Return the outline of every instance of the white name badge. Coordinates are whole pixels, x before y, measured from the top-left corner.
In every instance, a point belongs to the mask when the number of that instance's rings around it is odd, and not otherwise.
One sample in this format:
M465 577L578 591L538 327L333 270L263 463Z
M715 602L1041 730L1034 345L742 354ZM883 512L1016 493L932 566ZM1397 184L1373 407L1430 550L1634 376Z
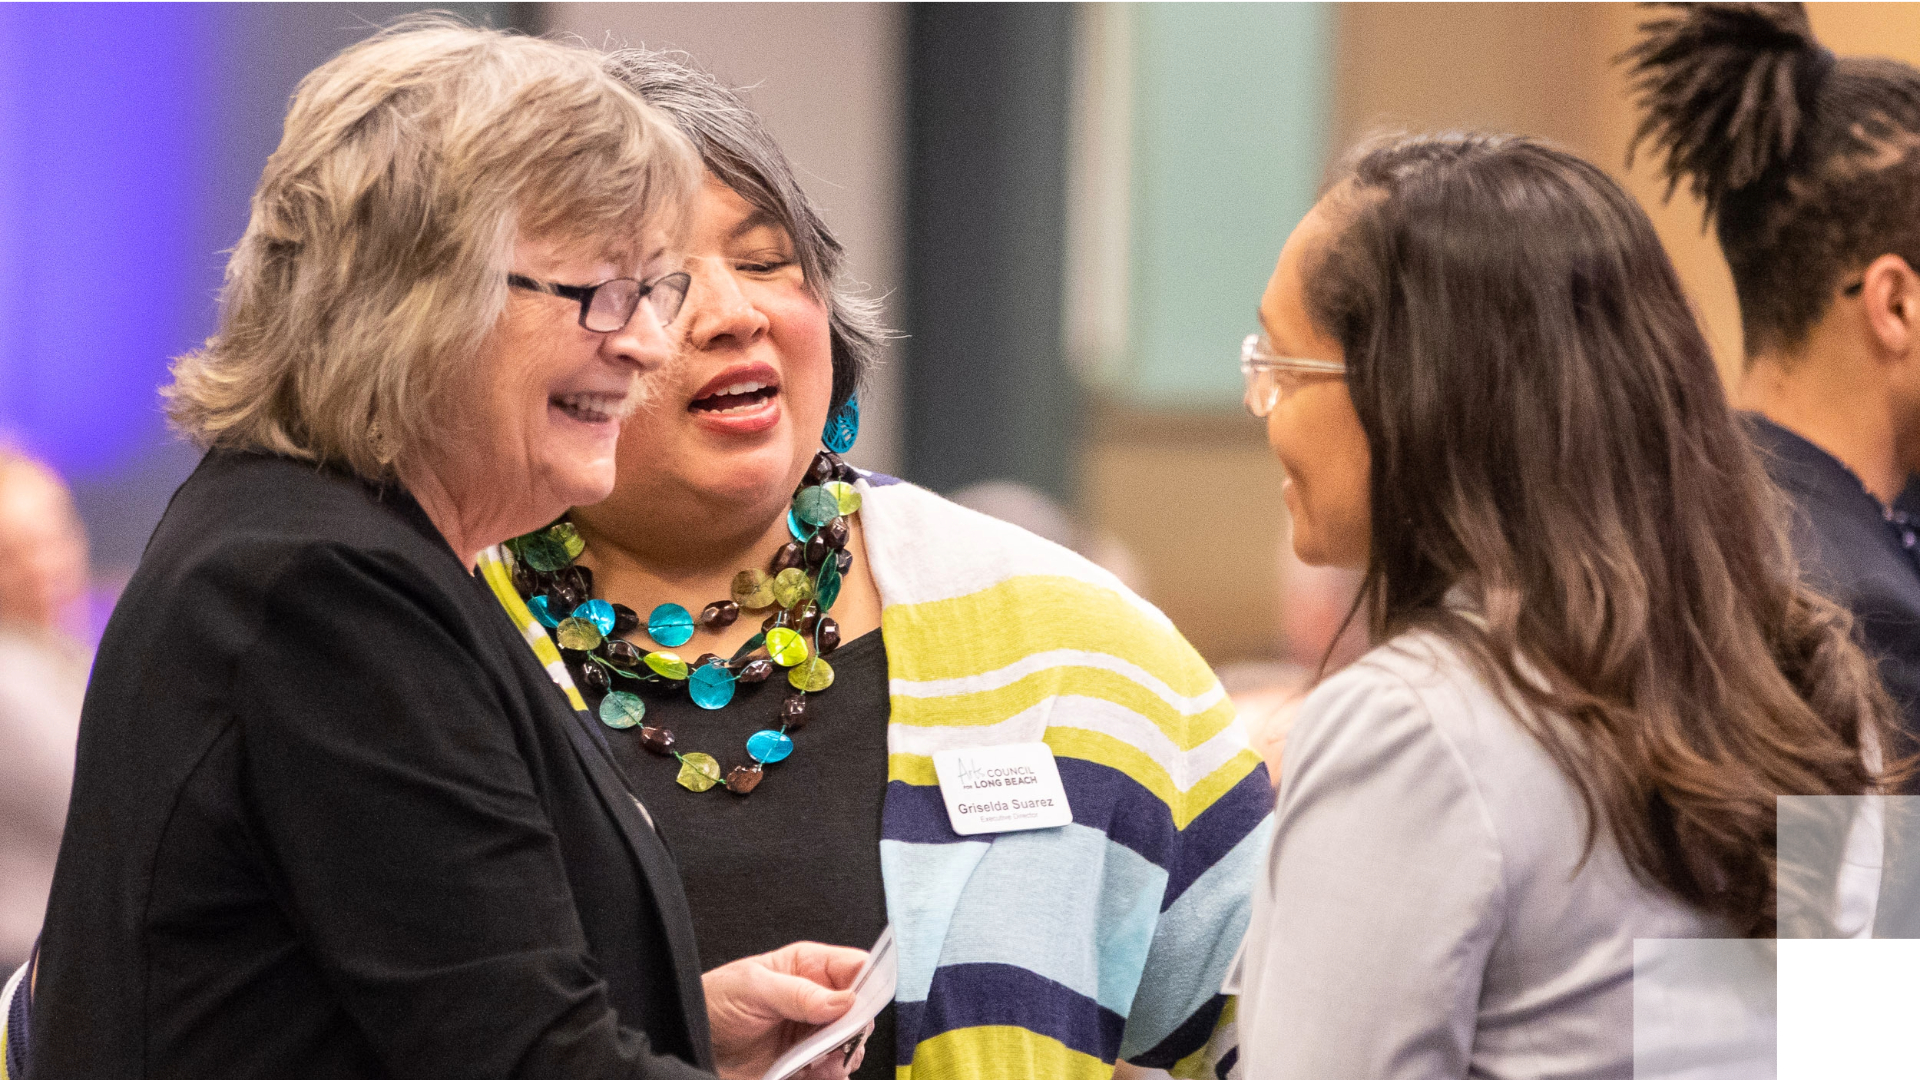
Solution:
M1072 815L1051 749L1044 743L1022 743L987 747L941 750L932 757L952 828L962 836L1057 827L1072 822Z

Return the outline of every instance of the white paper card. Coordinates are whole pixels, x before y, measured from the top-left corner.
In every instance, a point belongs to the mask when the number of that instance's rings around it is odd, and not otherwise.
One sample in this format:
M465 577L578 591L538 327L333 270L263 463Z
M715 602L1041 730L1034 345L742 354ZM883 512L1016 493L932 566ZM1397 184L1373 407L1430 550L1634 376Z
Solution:
M824 1025L783 1054L763 1076L762 1080L782 1080L800 1071L824 1055L842 1053L842 1047L857 1035L894 999L897 987L897 956L890 924L874 944L853 985L855 1001L846 1014L831 1023Z
M1071 823L1072 815L1052 752L1045 743L1025 743L937 751L932 757L952 828L962 836L1057 827Z

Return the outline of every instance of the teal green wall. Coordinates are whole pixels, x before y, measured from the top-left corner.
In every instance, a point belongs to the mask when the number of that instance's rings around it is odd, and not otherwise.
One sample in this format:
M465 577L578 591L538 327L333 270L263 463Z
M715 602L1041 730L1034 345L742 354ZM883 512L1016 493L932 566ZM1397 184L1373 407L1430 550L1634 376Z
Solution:
M1322 176L1329 126L1333 10L1329 3L1209 4L1170 3L1133 6L1130 354L1119 392L1130 404L1166 408L1234 408L1239 401L1238 343L1255 328L1255 307L1285 237L1310 207Z

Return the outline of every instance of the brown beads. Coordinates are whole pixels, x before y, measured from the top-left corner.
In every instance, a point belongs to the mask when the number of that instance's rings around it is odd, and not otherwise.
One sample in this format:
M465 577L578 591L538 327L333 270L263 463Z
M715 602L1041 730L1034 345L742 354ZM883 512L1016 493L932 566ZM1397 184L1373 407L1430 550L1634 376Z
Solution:
M793 627L804 635L811 633L822 614L816 602L810 601L793 612Z
M850 539L851 527L846 517L842 516L834 519L825 526L817 536L825 539L828 545L837 551L844 548Z
M794 693L783 699L779 718L785 730L794 731L803 728L807 722L807 697L802 693Z
M740 605L732 600L723 600L709 604L702 612L700 618L701 625L711 630L720 630L732 625L738 618L740 611Z
M831 685L832 669L820 656L841 646L842 629L823 609L854 564L848 548L862 496L852 484L859 474L835 453L823 450L810 461L803 486L795 493L789 523L797 531L803 522L813 535L781 543L767 570L745 569L732 576L730 598L709 603L693 620L678 604L663 604L657 626L630 607L612 602L610 629L605 605L573 615L594 593L593 571L577 562L583 545L576 533L560 536L558 528L521 541L514 549L513 585L524 598L543 598L542 617L572 662L591 649L578 673L582 690L597 692L601 722L614 729L632 728L648 753L680 761L679 784L697 792L721 785L740 797L753 792L764 778L766 764L783 760L794 748L788 734L810 723L809 697ZM776 730L759 730L748 741L749 761L726 770L709 754L679 751L672 731L643 723L644 705L636 694L613 689L624 679L653 672L646 680L692 691L697 706L721 708L737 683L761 684L784 669L794 690L782 692ZM732 660L708 651L689 665L672 652L650 652L623 639L637 631L666 635L654 641L684 644L696 628L722 632L737 623L745 611L762 615L764 650L742 649Z
M771 572L777 574L786 569L803 567L805 558L804 549L799 541L792 541L785 544L778 550L771 563Z
M546 595L548 599L548 609L556 619L563 618L568 615L583 602L584 597L564 582L556 582L548 588Z
M816 454L809 466L805 481L815 484L822 484L836 476L835 464L837 460L829 451L822 451Z
M726 787L732 793L743 796L752 792L764 776L764 769L758 764L735 766L729 773L726 779Z
M618 635L624 635L630 633L640 625L640 619L637 613L631 608L619 603L615 603L611 605L614 615L613 634Z

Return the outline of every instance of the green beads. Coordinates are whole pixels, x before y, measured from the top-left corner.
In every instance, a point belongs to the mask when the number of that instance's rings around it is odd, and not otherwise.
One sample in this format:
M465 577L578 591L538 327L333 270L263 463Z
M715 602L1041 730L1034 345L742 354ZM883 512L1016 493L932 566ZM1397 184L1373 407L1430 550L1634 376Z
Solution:
M645 715L645 705L643 700L633 693L625 691L611 691L601 702L598 711L601 722L610 728L622 730L634 727L642 723Z
M689 668L685 661L672 652L656 651L645 654L642 662L656 674L668 679L678 681L687 680L689 673Z
M798 690L811 693L823 691L832 685L834 678L834 671L828 662L822 658L815 656L791 668L788 675L788 682Z
M555 632L556 641L561 648L578 651L589 651L599 646L605 637L593 622L581 617L569 617L559 623Z
M840 595L853 558L848 549L864 496L852 481L857 474L833 453L817 454L785 514L791 538L764 568L739 570L730 581L730 599L715 600L697 615L678 603L661 603L644 618L630 608L595 597L591 568L579 564L586 545L577 528L564 521L507 542L516 592L579 670L580 687L603 726L629 732L650 753L678 761L677 784L700 793L722 785L739 796L753 791L765 776L765 767L788 758L796 748L791 733L806 725L806 701L833 685L837 673L824 656L839 645L840 629L827 614ZM733 702L740 684L759 684L784 668L793 691L783 701L774 724L747 739L748 760L728 771L712 754L679 752L673 732L648 724L646 699L617 685L650 682L660 691L685 689L696 706L715 711ZM754 611L761 628L724 660L710 652L691 664L672 650L688 646L702 630L725 631L746 611ZM645 632L656 651L644 651L635 632Z
M760 569L740 570L734 577L731 586L731 598L744 609L755 610L771 607L775 602L772 577Z
M585 549L585 543L572 523L562 522L545 530L522 537L516 544L516 554L535 570L545 573L553 573L571 564Z
M852 484L841 481L832 481L820 486L835 498L839 516L849 516L858 512L862 503L862 498L858 490Z
M799 633L787 627L777 627L767 632L765 644L770 657L782 667L794 667L807 659L808 649L805 641Z
M816 585L814 585L815 599L822 613L831 608L836 601L841 589L842 576L839 570L838 559L831 554L823 561L818 572Z
M716 759L705 753L695 752L675 755L682 764L675 781L693 792L706 792L721 782L721 769Z
M810 486L802 489L793 499L793 513L800 521L813 526L823 526L841 513L836 495L822 487Z
M805 571L797 567L789 567L774 577L771 586L775 603L780 607L789 609L802 605L813 598L814 588Z

